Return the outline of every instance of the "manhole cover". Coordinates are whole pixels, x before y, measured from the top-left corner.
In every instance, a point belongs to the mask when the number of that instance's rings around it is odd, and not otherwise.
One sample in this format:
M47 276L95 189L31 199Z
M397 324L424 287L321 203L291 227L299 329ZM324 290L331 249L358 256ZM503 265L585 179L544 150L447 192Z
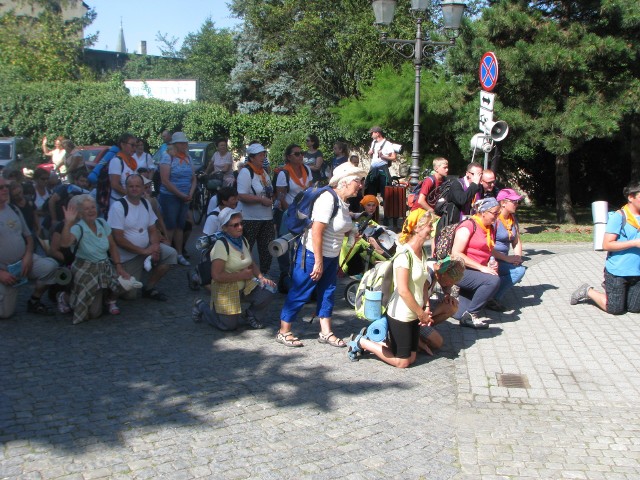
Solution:
M502 374L498 373L497 378L498 386L502 387L513 388L523 388L525 389L530 388L527 377L525 375L515 374Z

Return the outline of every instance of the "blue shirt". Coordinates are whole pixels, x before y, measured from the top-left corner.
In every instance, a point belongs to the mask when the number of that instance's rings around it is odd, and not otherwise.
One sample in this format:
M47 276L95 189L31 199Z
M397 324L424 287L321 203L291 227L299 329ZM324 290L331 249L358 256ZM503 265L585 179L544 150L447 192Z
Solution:
M97 263L108 259L109 243L109 236L111 233L111 227L104 221L100 219L96 219L96 234L91 230L82 218L74 225L70 229L71 234L76 238L76 243L80 240L77 251L76 257L93 263Z
M640 276L640 248L635 247L615 252L608 252L606 263L606 269L610 274L621 277L636 276ZM618 237L618 241L626 241L640 238L640 232L628 222L624 219L624 227L622 227L624 212L617 212L610 213L605 232L607 234L614 234ZM640 216L635 216L636 220L640 221Z
M171 156L165 153L160 161L159 165L170 165L170 175L169 179L180 192L188 196L191 187L193 172L192 159L187 154L187 162L181 162L179 158ZM160 193L166 195L175 195L162 184L160 188Z
M512 226L511 240L509 238L509 234L505 227L499 219L495 223L496 229L495 250L500 252L508 256L512 243L510 242L515 239L517 234L517 224L515 220Z

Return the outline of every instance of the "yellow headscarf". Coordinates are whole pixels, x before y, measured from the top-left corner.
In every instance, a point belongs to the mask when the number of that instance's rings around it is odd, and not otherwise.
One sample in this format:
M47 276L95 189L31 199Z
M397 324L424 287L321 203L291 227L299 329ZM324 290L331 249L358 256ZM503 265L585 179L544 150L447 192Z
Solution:
M419 219L427 213L427 211L421 208L411 211L409 215L406 219L403 225L401 234L399 236L399 242L402 244L406 243L413 234Z

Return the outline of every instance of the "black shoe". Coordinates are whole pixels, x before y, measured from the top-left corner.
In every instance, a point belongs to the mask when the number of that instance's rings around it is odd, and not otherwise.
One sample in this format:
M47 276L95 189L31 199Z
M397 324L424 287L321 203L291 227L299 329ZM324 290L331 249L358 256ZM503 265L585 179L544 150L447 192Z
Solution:
M487 309L499 312L504 312L508 310L508 308L495 299L492 299L487 302L485 306Z
M27 311L30 313L34 313L36 314L50 316L55 315L55 311L50 307L44 304L39 300L29 299L27 305Z

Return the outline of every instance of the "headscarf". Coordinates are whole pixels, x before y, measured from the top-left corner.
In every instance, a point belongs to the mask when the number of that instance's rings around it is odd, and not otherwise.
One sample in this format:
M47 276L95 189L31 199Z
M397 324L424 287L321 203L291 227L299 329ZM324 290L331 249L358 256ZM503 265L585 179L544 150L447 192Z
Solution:
M360 205L364 207L365 206L369 203L373 203L372 202L376 204L376 206L379 206L379 202L376 196L372 195L365 195L360 202Z
M475 208L478 213L482 213L494 207L499 206L499 202L493 197L488 197L478 200L475 204Z
M399 241L402 245L407 242L415 232L415 230L421 218L429 212L421 208L411 211L409 215L406 219L403 225L401 233L399 236Z

